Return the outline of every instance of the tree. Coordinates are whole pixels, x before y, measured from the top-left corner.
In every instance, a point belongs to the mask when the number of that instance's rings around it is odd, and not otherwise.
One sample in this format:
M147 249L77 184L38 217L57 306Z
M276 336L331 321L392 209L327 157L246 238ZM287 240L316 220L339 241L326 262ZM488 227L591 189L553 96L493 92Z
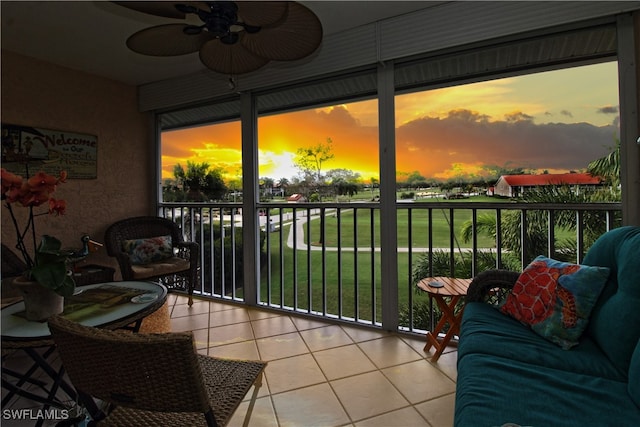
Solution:
M370 188L372 196L373 196L374 192L374 188L377 188L379 185L379 181L377 178L373 177L371 177L370 180Z
M332 149L332 142L331 138L327 138L326 143L319 143L313 146L301 148L298 149L294 160L294 164L302 173L304 177L311 176L316 183L318 184L322 182L322 167L325 162L334 158L334 154L331 153Z
M587 172L594 176L598 176L604 178L613 188L617 188L620 184L620 143L619 139L616 139L614 148L610 153L603 157L590 162L587 168Z
M429 185L427 179L421 175L418 171L412 171L408 176L406 180L407 186L409 188L416 188L425 187Z
M273 197L273 193L272 191L275 185L275 180L269 177L261 177L259 181L261 192L261 197L271 198Z
M284 177L279 179L276 183L276 187L280 189L280 196L285 197L287 193L288 188L290 185L290 181L286 178Z
M332 169L327 172L326 177L337 196L345 195L352 196L358 193L361 183L360 185L361 176L360 174L347 169L340 168L338 169Z
M275 183L274 179L273 179L269 177L261 177L260 180L260 186L265 189L269 189L274 187Z
M221 168L210 169L210 165L206 162L198 163L187 161L187 167L186 172L180 163L174 167L174 176L176 180L186 193L185 200L190 201L221 200L228 190L222 178Z
M283 188L286 188L290 184L289 180L285 177L278 179L277 186Z
M323 183L322 167L325 162L334 158L334 154L331 153L332 147L332 142L331 138L327 138L326 143L319 143L313 146L301 148L297 150L294 162L295 167L299 169L303 178L303 183L306 190L306 195L308 200L312 200L312 191L316 192L315 197L320 198L319 190Z

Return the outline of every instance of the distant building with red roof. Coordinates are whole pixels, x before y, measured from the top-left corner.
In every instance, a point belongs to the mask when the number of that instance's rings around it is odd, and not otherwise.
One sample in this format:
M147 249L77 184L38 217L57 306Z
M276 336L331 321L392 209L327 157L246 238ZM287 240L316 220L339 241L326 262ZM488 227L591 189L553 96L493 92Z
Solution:
M301 194L296 194L292 194L292 195L286 198L287 202L293 203L300 202L306 202L306 198Z
M529 175L525 174L517 175L502 175L495 184L493 191L494 195L508 197L516 197L521 195L529 189L552 185L561 186L573 186L577 189L584 188L593 187L602 185L602 181L599 177L586 173L566 173L564 174L549 174Z

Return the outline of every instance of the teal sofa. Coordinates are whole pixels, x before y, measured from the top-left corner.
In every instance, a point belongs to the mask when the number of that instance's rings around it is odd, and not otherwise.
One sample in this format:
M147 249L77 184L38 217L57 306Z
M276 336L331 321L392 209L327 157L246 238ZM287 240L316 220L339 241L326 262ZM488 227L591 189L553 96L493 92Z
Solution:
M530 328L497 309L518 278L520 273L496 270L480 273L471 283L461 325L457 364L458 371L454 423L455 427L472 427L513 425L542 427L579 426L640 426L640 226L615 228L601 236L588 251L582 265L608 267L611 271L590 315L586 329L576 346L566 350L537 334Z

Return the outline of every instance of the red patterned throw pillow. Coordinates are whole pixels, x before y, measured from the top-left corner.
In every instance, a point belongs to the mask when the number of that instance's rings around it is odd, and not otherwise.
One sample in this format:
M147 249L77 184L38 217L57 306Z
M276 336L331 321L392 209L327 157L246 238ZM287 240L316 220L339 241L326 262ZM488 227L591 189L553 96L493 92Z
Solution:
M540 255L524 269L500 310L533 329L536 333L566 349L575 346L586 327L590 313L608 278L609 269L604 267L595 267L561 262Z

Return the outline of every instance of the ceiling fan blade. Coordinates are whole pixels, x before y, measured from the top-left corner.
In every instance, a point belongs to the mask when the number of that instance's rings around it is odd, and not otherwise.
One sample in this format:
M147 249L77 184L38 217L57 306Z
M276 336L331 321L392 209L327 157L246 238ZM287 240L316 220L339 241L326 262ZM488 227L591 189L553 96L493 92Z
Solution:
M176 4L184 4L196 7L205 10L209 10L208 5L204 2L193 2L187 1L183 2L177 1L172 2L164 1L114 1L115 4L137 11L156 16L179 19L184 19L186 15L175 7Z
M239 1L235 3L238 7L238 11L237 13L239 21L254 26L263 26L276 23L284 17L287 11L287 2L283 1Z
M264 26L256 33L249 33L241 40L241 44L254 54L271 60L288 61L304 58L314 52L319 46L322 40L322 26L317 16L306 7L296 2L289 2L287 14L282 21L272 25Z
M241 43L229 44L224 43L219 40L213 40L204 44L200 50L199 56L203 64L213 71L224 74L233 75L244 74L258 69L267 64L269 60L255 55L243 47ZM240 34L241 41L245 34Z
M138 53L153 56L174 56L192 53L199 51L202 45L208 41L215 38L206 31L202 31L198 34L185 34L185 28L193 28L193 26L182 24L167 24L148 28L137 32L127 39L126 43L128 48Z

